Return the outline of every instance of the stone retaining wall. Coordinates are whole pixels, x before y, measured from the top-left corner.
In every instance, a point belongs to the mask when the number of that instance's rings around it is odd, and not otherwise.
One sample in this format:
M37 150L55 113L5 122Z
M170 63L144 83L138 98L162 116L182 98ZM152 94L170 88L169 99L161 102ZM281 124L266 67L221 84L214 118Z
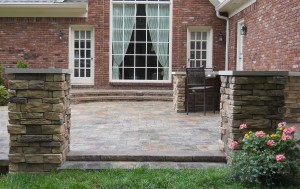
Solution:
M220 149L228 155L231 153L230 145L233 140L238 140L243 137L243 133L239 129L240 124L245 123L248 125L248 129L253 131L262 130L266 132L270 132L275 130L277 124L284 119L285 106L284 97L284 89L286 80L285 76L245 76L240 76L228 75L226 76L221 76L221 80L222 84L220 89L221 95L220 111L221 117L221 125L220 130L221 136L220 145Z
M54 170L62 165L66 159L66 155L69 151L70 135L70 89L71 87L69 70L54 69L52 70L42 69L38 70L34 69L8 69L9 89L10 101L8 105L9 113L9 120L8 131L10 135L9 162L9 173L22 172L46 172Z

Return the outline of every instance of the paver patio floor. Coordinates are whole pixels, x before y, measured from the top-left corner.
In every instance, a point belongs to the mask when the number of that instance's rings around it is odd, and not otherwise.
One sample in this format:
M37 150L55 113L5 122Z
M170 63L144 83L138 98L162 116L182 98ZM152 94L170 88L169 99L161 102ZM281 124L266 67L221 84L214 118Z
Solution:
M182 154L201 153L209 151L218 151L218 146L217 142L220 136L218 129L220 125L220 117L218 112L214 113L210 112L205 116L200 112L187 115L183 113L176 113L172 107L172 102L147 102L100 102L71 105L72 110L71 125L71 152L87 153L108 154L140 153L145 154L170 154L174 153L177 155ZM7 132L7 107L0 107L0 156L7 159L9 138Z

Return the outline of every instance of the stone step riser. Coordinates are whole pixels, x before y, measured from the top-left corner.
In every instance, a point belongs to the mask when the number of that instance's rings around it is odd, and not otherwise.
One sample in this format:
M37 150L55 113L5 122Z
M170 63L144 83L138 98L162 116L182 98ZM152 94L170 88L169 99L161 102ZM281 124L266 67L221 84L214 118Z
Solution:
M168 96L172 97L174 95L171 93L73 93L71 96L71 98L80 97L97 96L97 97L100 96L160 96L158 97L163 96L165 97Z
M71 103L76 103L93 102L99 102L116 101L171 101L173 100L172 97L150 97L142 96L144 97L130 96L124 97L118 96L120 97L110 96L103 96L101 97L83 97L71 98Z

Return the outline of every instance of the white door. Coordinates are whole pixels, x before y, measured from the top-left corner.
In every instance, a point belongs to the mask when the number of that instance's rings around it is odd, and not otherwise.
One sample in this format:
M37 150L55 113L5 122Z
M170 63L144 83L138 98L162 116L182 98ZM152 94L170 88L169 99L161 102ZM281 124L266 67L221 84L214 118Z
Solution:
M237 61L236 69L240 71L244 70L243 69L243 53L244 39L244 35L241 35L241 30L244 25L244 21L239 21L237 27L237 59L236 63Z
M73 72L71 75L71 80L72 84L79 85L93 85L94 83L94 41L93 28L89 29L71 28L70 43L70 55L69 68L73 70Z
M211 35L210 28L191 28L188 30L187 43L187 67L193 68L194 67L200 67L204 66L206 68L210 68L212 67L211 62L211 51L212 53L211 44Z

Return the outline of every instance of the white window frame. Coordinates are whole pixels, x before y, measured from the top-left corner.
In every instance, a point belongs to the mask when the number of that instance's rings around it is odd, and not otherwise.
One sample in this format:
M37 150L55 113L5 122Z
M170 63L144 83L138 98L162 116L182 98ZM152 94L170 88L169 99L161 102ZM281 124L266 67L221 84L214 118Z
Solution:
M109 82L114 83L171 83L172 81L172 49L173 19L173 0L165 1L152 1L144 0L146 1L132 0L124 0L116 1L110 0L110 26L109 49ZM113 80L112 77L112 39L113 33L112 35L113 30L112 25L113 27L113 4L169 4L170 8L169 33L169 76L168 80Z
M187 32L187 61L186 59L187 64L186 64L189 69L190 65L190 45L191 35L190 37L191 32L207 32L208 36L207 37L207 53L206 68L213 68L212 62L213 58L213 31L212 27L208 26L194 26L192 27L188 27Z
M95 75L95 31L93 26L85 25L73 25L69 27L69 68L72 69L71 80L72 85L94 85ZM74 51L74 31L76 30L90 30L91 32L91 72L90 70L91 77L88 79L78 79L73 76L74 72L74 56L75 58Z

